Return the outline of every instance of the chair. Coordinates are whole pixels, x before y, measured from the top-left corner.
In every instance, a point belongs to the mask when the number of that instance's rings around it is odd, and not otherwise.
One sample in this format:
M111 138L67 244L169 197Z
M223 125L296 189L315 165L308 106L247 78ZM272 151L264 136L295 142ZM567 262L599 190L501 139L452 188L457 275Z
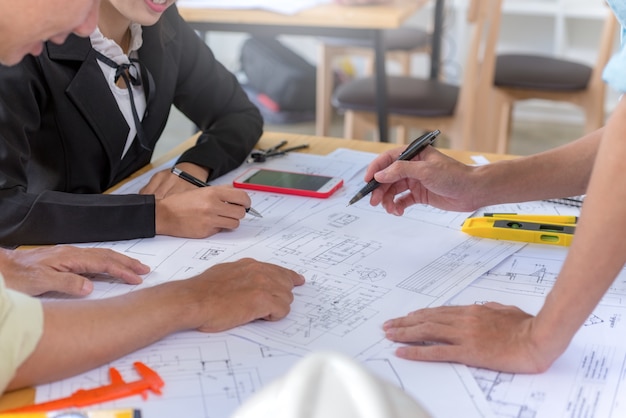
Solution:
M495 58L495 45L498 37L502 0L471 0L468 6L467 15L468 26L471 30L461 86L457 86L437 80L402 76L388 77L388 98L389 125L426 130L440 129L450 140L450 147L458 149L472 149L473 132L476 120L487 103L483 103L492 81ZM345 112L344 127L344 138L363 138L366 128L376 127L375 104L375 86L372 77L353 80L338 87L333 97L333 105ZM398 142L404 142L407 138L399 138Z
M368 39L356 39L332 37L320 37L318 50L317 83L316 136L327 136L332 114L331 96L334 88L334 81L333 62L336 58L344 56L361 56L367 58L367 64L366 68L367 74L373 74L373 48L372 41ZM386 60L392 60L400 64L401 74L410 75L410 61L412 56L417 53L430 53L431 35L428 31L419 28L403 27L396 29L391 29L384 31L384 46L386 53Z
M585 114L585 132L591 132L603 126L605 119L605 84L602 79L602 72L611 55L618 22L610 11L606 17L594 67L568 60L536 55L514 54L497 54L492 95L493 107L497 112L495 145L493 140L481 150L502 153L508 152L513 106L516 101L539 99L572 103L582 108Z

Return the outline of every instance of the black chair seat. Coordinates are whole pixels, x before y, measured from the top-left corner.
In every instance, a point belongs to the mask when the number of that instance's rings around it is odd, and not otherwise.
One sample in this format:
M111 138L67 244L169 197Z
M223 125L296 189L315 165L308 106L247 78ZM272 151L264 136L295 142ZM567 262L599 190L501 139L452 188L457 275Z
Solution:
M494 83L497 86L512 88L540 90L569 91L586 90L592 70L589 66L570 61L541 56L508 54L501 54L496 59L496 65Z
M424 117L453 116L460 89L456 86L429 79L420 79L408 77L389 77L387 81L388 97L388 110L390 114ZM370 77L354 80L340 85L333 94L332 103L336 108L347 110L376 112L376 98L375 79Z
M384 31L384 46L385 50L399 50L408 51L428 46L431 42L431 34L424 30L416 28L407 28L389 29ZM373 41L370 39L358 39L335 37L319 37L318 39L327 45L343 47L356 47L373 48Z

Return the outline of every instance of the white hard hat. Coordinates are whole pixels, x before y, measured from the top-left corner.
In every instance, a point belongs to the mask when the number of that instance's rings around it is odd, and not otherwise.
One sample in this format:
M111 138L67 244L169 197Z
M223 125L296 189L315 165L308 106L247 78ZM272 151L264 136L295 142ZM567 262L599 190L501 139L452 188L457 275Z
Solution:
M431 416L415 400L397 387L376 377L356 361L344 355L330 352L323 352L310 355L301 360L284 376L271 383L245 402L234 414L231 418L348 418L352 417L367 418L426 418Z

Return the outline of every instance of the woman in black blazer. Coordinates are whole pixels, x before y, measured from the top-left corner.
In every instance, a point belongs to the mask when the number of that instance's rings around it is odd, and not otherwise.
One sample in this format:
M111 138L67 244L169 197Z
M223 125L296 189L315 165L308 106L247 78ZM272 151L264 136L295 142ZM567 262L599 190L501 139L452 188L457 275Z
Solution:
M103 195L104 191L149 162L155 145L164 129L172 103L203 131L195 146L184 153L176 163L177 167L207 181L238 167L261 137L263 121L258 110L249 100L234 76L217 61L207 46L181 18L172 0L102 0L98 28L88 39L71 35L62 46L47 42L40 57L27 56L17 67L0 67L0 245L63 243L131 239L162 234L197 238L211 235L225 228L237 228L251 201L245 192L229 187L198 188L167 172L157 173L139 195ZM127 88L124 78L132 85Z

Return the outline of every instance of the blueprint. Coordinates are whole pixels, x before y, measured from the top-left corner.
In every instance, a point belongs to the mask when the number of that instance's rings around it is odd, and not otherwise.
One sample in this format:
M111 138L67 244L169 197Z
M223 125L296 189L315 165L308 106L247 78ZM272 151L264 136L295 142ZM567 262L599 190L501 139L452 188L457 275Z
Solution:
M327 200L262 192L249 192L253 207L263 214L262 218L247 216L236 230L223 232L205 239L185 239L161 236L155 238L85 244L94 247L109 248L139 259L151 267L142 285L132 286L107 277L94 277L95 285L91 298L103 298L198 274L214 264L249 257L294 269L305 277L307 283L294 289L295 298L288 316L277 322L257 321L218 335L209 335L191 331L178 334L111 364L132 375L131 362L141 360L161 373L166 383L164 395L140 405L148 417L171 417L164 411L184 411L184 417L226 417L251 394L284 372L306 354L323 350L339 351L361 361L374 372L413 395L435 416L455 416L474 417L491 416L491 412L478 386L467 368L450 365L403 361L393 354L394 345L385 339L381 328L384 321L416 309L443 304L525 245L518 243L477 239L460 232L460 225L468 214L450 213L421 205L413 207L402 217L395 217L369 205L367 198L348 208L347 202L363 185L364 168L375 155L365 153L341 151L330 156L290 155L265 163L265 167L338 176L344 178L344 186ZM38 388L37 399L41 401L66 394L77 388L107 383L107 366L78 377ZM148 173L115 192L135 193L152 173ZM245 165L211 184L227 184L251 165ZM138 399L125 401L137 406ZM447 401L453 392L455 402Z
M145 417L221 418L230 416L237 407L271 381L284 375L300 356L226 334L204 334L196 332L186 332L174 335L111 364L118 369L126 380L131 381L139 379L132 365L134 361L141 361L153 368L166 382L161 396L150 393L145 401L138 396L114 401L99 405L93 409L140 408ZM462 369L460 376L451 365L410 362L393 357L380 356L362 362L372 373L404 390L423 404L436 416L458 416L469 417L492 416L484 399L470 375L468 381ZM109 382L108 367L100 367L77 377L37 387L37 400L61 398L78 389L96 387ZM455 393L455 403L451 406L448 397L450 393Z
M626 313L626 271L622 271L593 313L576 335L566 352L544 373L536 375L503 373L482 369L470 369L496 416L506 418L579 417L626 417L626 342L624 338ZM527 312L534 314L538 312L555 281L567 254L567 247L530 244L485 274L448 303L455 305L462 305L494 301L519 307ZM544 202L525 202L484 208L475 215L480 215L485 212L532 213L563 215L580 215L580 208Z
M566 351L546 373L535 375L503 373L448 364L412 362L399 359L393 354L398 345L385 339L381 327L385 320L419 308L444 304L472 304L493 301L514 305L536 314L557 278L568 248L472 238L458 231L466 216L479 216L486 212L503 212L578 215L580 209L546 202L528 202L483 208L473 214L442 211L422 205L411 206L401 218L388 215L380 208L370 207L367 198L349 207L345 204L363 184L363 169L374 155L340 149L329 156L293 155L266 163L266 167L343 177L345 186L327 200L249 191L253 205L264 218L245 217L238 229L197 240L159 236L154 238L90 244L86 246L110 248L142 260L153 268L140 286L130 286L107 277L94 277L96 287L90 298L102 298L194 275L217 263L250 257L291 268L305 275L306 284L294 289L295 298L289 316L278 322L257 321L221 334L204 334L192 331L176 334L111 364L132 380L132 362L140 360L157 370L166 382L163 396L150 396L147 403L136 397L101 407L122 406L140 407L148 417L227 417L254 392L284 373L306 354L323 350L340 351L361 361L369 370L412 395L435 416L529 418L554 417L626 417L626 345L624 323L626 316L626 271L619 276ZM107 367L101 367L72 379L37 387L38 402L64 396L79 388L87 388L108 383ZM135 193L153 172L126 184L118 193ZM251 165L245 165L212 184L227 184ZM172 161L153 171L171 166Z
M566 351L546 373L535 375L502 373L481 369L472 369L472 373L479 384L494 412L500 417L538 418L543 417L626 417L626 341L624 337L626 330L626 272L622 271L601 302L579 331ZM451 301L452 304L468 304L495 301L506 304L513 304L530 313L537 313L556 278L567 252L565 247L529 245L483 276Z

